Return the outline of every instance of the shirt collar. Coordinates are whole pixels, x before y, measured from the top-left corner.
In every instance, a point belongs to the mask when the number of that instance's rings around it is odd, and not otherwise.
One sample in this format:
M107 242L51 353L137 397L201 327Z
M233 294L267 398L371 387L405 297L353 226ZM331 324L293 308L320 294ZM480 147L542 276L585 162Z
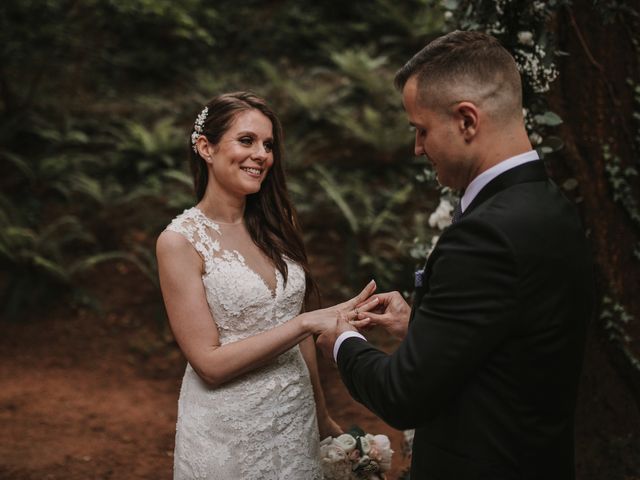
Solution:
M514 156L502 161L483 172L472 180L461 199L460 204L463 213L481 190L493 179L504 172L515 167L532 161L539 160L539 155L535 150L531 150L524 153Z

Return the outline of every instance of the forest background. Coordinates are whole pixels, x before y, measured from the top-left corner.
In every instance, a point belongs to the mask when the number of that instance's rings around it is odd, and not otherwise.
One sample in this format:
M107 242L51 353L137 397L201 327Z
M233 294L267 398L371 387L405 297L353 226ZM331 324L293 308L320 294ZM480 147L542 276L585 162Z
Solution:
M544 157L553 178L578 207L591 240L597 274L597 314L591 323L577 413L578 479L640 479L640 465L640 52L638 7L632 1L408 0L336 1L76 0L5 0L0 7L0 378L0 478L169 478L175 404L184 363L168 330L158 289L153 242L172 217L194 203L187 159L189 137L194 119L207 99L220 92L250 89L268 99L284 123L289 188L302 221L313 270L326 303L345 299L374 277L382 290L398 289L410 297L413 273L444 225L431 214L455 193L439 188L425 160L412 156L412 135L392 81L395 71L430 39L456 28L485 30L497 36L518 61L525 83L526 120L532 142ZM352 411L344 391L336 391L333 405ZM394 348L384 336L372 336L384 348ZM326 364L323 371L336 383L335 373Z

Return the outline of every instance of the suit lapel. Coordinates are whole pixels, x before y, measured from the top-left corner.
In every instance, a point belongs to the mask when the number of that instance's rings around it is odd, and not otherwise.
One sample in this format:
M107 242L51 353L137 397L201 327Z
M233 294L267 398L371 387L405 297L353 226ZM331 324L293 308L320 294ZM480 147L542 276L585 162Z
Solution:
M504 172L493 179L479 192L463 213L463 217L491 197L503 190L517 184L538 181L545 181L548 177L543 162L538 160L525 163Z
M462 215L461 220L470 212L475 209L484 202L499 192L516 184L538 181L544 181L548 179L545 167L543 161L531 161L508 170L499 175L488 183L476 196L471 203L465 210ZM423 297L428 291L430 263L431 254L425 263L424 270L423 284L415 289L413 303L410 318L410 324Z

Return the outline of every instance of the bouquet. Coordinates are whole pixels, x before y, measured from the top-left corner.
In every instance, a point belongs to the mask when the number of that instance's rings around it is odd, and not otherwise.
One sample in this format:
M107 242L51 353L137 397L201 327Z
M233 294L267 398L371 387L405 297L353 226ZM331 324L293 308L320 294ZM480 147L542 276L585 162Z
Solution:
M361 429L353 426L350 431L337 437L326 437L320 444L320 456L325 480L383 480L387 477L383 474L390 469L393 451L390 447L390 439L385 435L377 435L367 434Z

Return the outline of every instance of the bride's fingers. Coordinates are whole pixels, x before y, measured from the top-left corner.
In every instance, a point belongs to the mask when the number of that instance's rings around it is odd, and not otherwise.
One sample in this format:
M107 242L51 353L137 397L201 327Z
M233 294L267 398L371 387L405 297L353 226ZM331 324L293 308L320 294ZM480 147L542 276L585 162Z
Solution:
M358 295L353 298L347 302L349 309L353 309L357 305L363 302L369 298L375 291L377 286L374 280L371 280Z
M359 305L354 309L356 313L367 312L374 310L379 304L379 297L375 297Z

